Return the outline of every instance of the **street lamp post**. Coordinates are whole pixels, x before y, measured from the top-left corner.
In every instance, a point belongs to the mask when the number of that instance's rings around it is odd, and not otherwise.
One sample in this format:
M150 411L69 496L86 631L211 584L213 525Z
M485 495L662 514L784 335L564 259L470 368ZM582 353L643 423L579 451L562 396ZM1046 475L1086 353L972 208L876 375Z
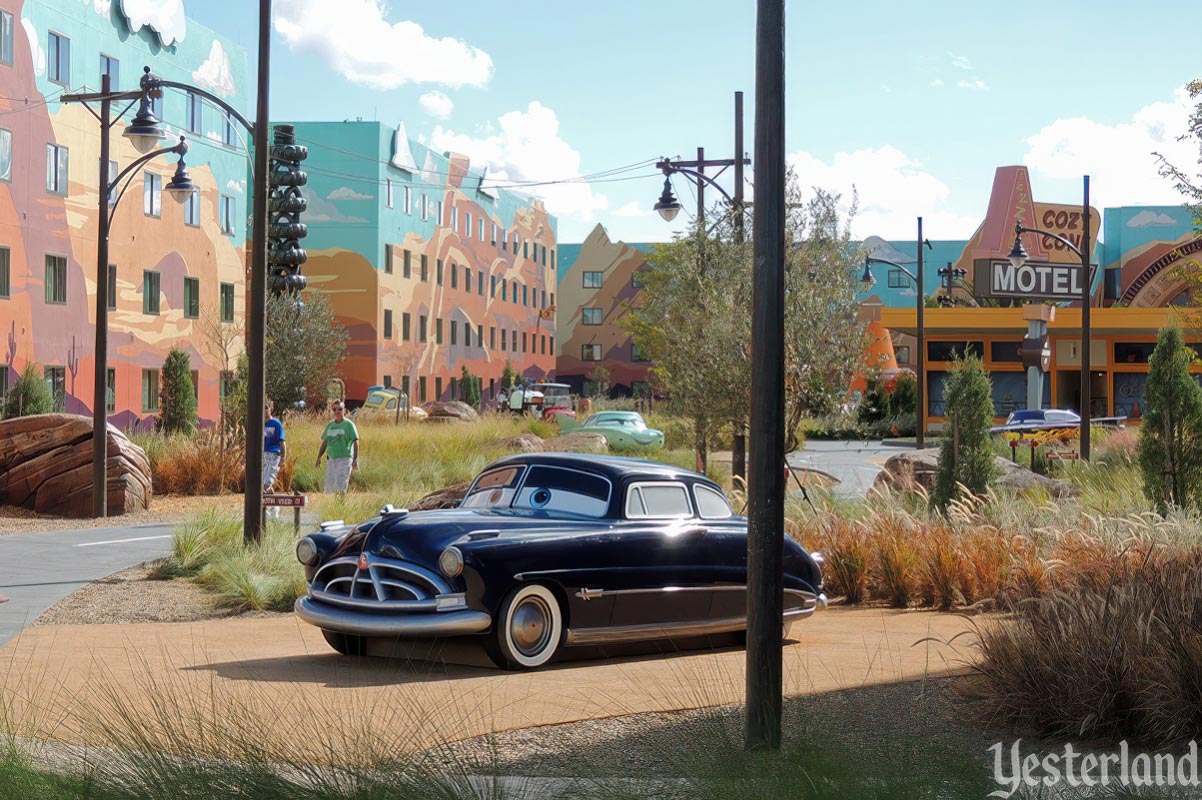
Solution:
M106 100L130 100L139 103L139 109L124 134L143 153L166 135L151 108L150 98L159 95L163 88L177 88L204 98L219 108L248 131L254 143L253 196L257 198L253 222L251 272L247 301L248 401L246 428L248 439L245 462L244 540L258 541L263 528L262 485L258 478L262 473L262 447L256 440L264 426L264 391L265 301L268 261L267 247L270 144L268 137L271 0L259 0L259 36L257 102L257 123L252 123L235 108L214 94L193 85L161 79L146 66L137 92L62 95L60 102L85 102L94 100L102 102L102 113L91 112L102 122L101 193L100 203L103 208L107 198L107 140L113 120L107 118ZM107 237L102 235L99 253L97 304L97 371L100 387L104 387L107 323ZM100 517L106 512L107 496L105 437L95 436L94 463L94 511ZM103 388L98 388L94 416L103 431L105 400ZM108 87L108 76L103 76L102 87ZM102 209L102 220L107 220L107 209Z
M937 271L944 293L938 297L939 304L944 307L948 307L954 305L954 299L952 296L953 289L958 285L962 285L962 281L967 276L967 271L963 269L954 268L952 262L948 261L946 267L941 268Z
M918 354L917 359L918 378L917 383L916 443L915 447L920 450L925 448L925 343L924 320L925 303L924 280L924 246L930 249L933 245L923 237L923 217L917 217L917 258L916 275L897 262L873 256L866 256L864 270L859 282L867 289L871 288L876 282L869 266L874 263L892 266L904 273L916 285L917 341Z
M1008 259L1015 269L1021 268L1029 258L1022 242L1022 233L1034 233L1059 241L1080 257L1081 282L1080 289L1080 300L1082 308L1081 348L1080 365L1080 459L1088 462L1090 455L1091 396L1090 372L1091 368L1091 325L1092 279L1090 260L1090 249L1091 223L1089 197L1090 189L1090 177L1086 174L1083 178L1083 194L1082 209L1083 231L1080 248L1070 240L1047 230L1023 226L1020 221L1015 223L1015 242Z
M147 91L111 92L111 77L106 72L101 79L101 91L97 93L79 93L63 95L60 102L80 102L98 119L101 129L99 176L95 321L93 413L93 517L107 518L107 353L109 240L113 213L135 175L148 162L162 155L179 154L176 174L165 188L174 198L182 202L197 190L187 173L184 158L189 146L182 135L175 146L156 150L150 148L168 136L151 113ZM141 105L124 134L143 155L110 179L109 173L111 129L136 102ZM114 118L112 112L112 100L131 100L129 104ZM91 109L90 102L99 102L99 113Z
M705 159L704 148L698 148L696 160L687 161L662 158L656 165L665 175L664 187L660 197L653 207L663 219L670 222L675 219L682 207L672 191L671 176L675 174L683 175L695 183L697 190L697 224L703 227L705 214L705 188L708 184L721 194L735 214L734 225L736 242L742 246L744 239L744 190L743 168L751 163L743 151L743 92L735 92L735 126L734 131L735 159ZM732 475L745 480L746 448L746 439L742 431L736 429L732 449ZM728 168L733 168L734 190L733 197L714 180ZM713 178L705 174L706 168L720 168Z

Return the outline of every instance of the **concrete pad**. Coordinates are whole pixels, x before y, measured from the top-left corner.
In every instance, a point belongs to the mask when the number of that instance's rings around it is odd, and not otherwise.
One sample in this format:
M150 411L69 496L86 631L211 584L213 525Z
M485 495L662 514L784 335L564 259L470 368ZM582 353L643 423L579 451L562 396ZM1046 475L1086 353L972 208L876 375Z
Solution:
M96 721L112 722L120 711L163 727L198 718L236 727L238 736L251 731L281 753L313 753L314 759L345 750L362 737L403 749L431 746L496 731L639 713L739 703L744 699L744 650L734 647L560 663L536 672L514 673L460 664L373 657L355 659L331 652L318 630L293 618L220 620L198 623L34 627L0 649L0 720L7 713L22 729L64 741L100 745L109 740ZM786 695L799 695L946 675L962 670L972 653L968 637L952 640L972 626L964 617L932 612L837 608L824 610L797 626L784 650ZM196 755L221 755L213 735L190 745Z

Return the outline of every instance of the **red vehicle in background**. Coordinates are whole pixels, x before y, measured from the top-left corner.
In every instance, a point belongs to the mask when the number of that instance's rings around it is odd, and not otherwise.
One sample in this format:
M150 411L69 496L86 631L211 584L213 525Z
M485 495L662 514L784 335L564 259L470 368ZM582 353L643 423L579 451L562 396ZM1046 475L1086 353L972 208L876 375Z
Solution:
M566 383L532 383L525 391L524 400L526 408L533 412L537 416L548 418L553 414L564 414L575 418L574 405L570 388Z

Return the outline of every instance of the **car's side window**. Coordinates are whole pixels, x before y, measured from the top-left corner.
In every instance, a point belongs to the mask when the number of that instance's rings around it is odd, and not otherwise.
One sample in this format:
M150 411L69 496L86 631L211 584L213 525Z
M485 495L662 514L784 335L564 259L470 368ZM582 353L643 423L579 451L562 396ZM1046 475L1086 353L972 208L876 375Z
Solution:
M733 513L723 494L710 487L699 484L694 484L694 495L701 519L720 519L732 517Z
M686 518L694 516L686 488L682 483L668 482L643 482L631 486L627 491L626 514L627 518Z

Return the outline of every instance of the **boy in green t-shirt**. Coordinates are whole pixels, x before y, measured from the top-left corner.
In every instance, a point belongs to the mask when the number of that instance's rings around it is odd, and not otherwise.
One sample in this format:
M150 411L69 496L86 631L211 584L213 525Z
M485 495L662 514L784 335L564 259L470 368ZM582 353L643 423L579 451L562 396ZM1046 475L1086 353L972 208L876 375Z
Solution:
M322 440L315 466L320 467L322 455L328 456L324 479L324 492L344 494L348 489L350 474L356 468L359 451L359 435L353 422L345 418L345 406L336 400L332 407L335 419L327 425L322 434Z

